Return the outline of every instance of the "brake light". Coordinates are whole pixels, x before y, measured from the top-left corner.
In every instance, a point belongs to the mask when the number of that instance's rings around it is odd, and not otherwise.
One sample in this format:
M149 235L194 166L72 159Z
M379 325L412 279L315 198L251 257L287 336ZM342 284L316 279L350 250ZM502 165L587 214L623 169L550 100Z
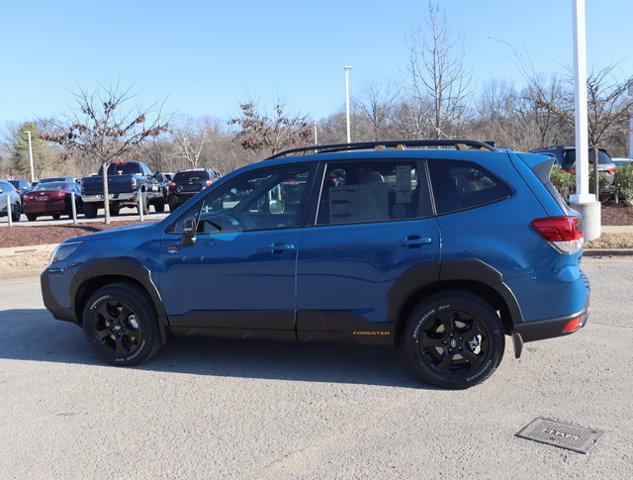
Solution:
M582 316L578 316L568 321L563 329L563 333L570 333L574 332L580 328L582 324Z
M29 195L25 195L23 198L23 201L32 201L33 199L33 197Z
M567 168L567 172L571 174L575 174L576 172L575 168L569 168L568 170Z
M207 187L213 184L214 182L214 180L212 179L207 179L205 183L205 187Z
M176 184L174 182L170 182L168 185L168 187L171 191L172 190L176 189Z
M531 222L530 226L555 248L561 253L571 255L581 250L584 244L584 236L579 226L581 221L575 217L563 216L557 217L549 217L537 219Z
M61 190L57 192L57 196L58 198L62 198L66 197L66 192Z
M611 174L615 174L616 170L616 168L614 167L608 167L607 170L607 172Z

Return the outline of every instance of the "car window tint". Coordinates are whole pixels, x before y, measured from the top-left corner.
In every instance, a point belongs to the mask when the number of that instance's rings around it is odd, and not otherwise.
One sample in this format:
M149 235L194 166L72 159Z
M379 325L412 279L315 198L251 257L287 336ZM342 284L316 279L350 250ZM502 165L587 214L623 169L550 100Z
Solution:
M201 181L205 181L209 179L209 175L207 171L199 170L201 171L185 171L177 172L172 180L176 183L195 183Z
M509 187L481 167L469 162L438 160L429 160L429 166L437 214L444 214L466 209L494 202L508 197L511 193Z
M245 174L227 185L211 192L197 208L198 233L217 233L217 226L221 226L221 233L241 232L258 230L291 228L302 226L306 209L314 167L310 163L297 167L258 170ZM189 213L182 216L172 229L173 233L182 233L182 221L193 216Z
M317 224L323 225L346 224L400 220L431 216L431 211L425 177L420 174L416 161L370 161L372 162L336 163L328 164L322 189Z

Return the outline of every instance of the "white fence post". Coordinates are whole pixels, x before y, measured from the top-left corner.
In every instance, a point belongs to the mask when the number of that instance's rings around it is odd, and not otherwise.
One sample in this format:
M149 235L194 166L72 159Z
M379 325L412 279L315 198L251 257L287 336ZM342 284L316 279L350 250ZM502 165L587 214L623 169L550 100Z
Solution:
M142 189L139 188L138 193L138 205L140 220L142 223L144 220L144 200L143 196Z
M72 214L73 224L77 224L77 215L76 206L75 193L73 192L71 192L71 202Z
M8 223L9 227L11 227L13 223L12 217L11 206L11 197L8 193L6 197L7 203L7 211Z

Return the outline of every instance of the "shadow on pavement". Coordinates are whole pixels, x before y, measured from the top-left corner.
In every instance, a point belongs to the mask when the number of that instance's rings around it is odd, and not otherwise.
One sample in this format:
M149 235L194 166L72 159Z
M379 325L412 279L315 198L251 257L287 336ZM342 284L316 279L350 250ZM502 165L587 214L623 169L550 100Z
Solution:
M357 346L344 344L299 344L264 341L241 341L203 337L176 337L151 360L135 369L216 376L362 384L416 388L424 388L418 381L401 353L395 349ZM0 358L8 359L96 365L103 364L87 342L81 329L75 325L56 320L44 309L0 310Z

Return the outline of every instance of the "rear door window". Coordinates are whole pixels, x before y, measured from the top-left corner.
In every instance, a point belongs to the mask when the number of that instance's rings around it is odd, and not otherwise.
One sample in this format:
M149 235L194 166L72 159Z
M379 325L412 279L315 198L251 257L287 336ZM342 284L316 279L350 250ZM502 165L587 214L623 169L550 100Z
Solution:
M491 203L507 198L511 195L511 190L506 184L481 167L471 162L439 160L428 160L429 167L435 203L437 214L445 214L467 209Z
M174 183L196 183L205 181L209 179L209 174L205 171L185 171L176 173L173 179Z
M416 161L379 161L327 164L319 205L317 225L348 224L402 220L429 217L432 213L426 179Z

